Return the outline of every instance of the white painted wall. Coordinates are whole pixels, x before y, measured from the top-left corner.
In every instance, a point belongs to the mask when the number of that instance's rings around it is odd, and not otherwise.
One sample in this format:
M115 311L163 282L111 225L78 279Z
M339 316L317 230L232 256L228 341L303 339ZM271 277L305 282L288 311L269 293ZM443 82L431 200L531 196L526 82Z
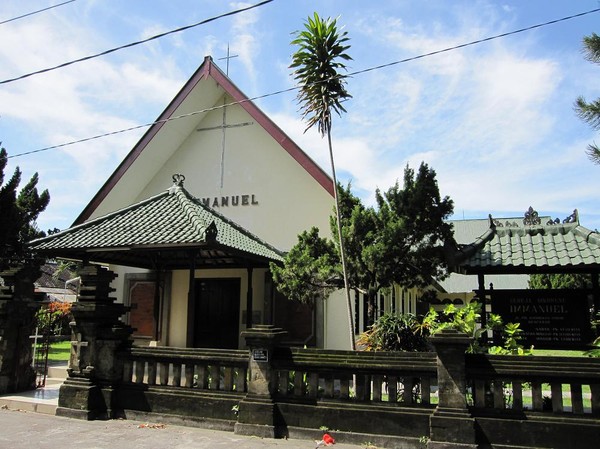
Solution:
M223 144L223 130L196 131L200 128L209 128L221 125L224 116L221 109L168 124L146 148L90 218L117 210L160 193L172 186L172 175L179 172L186 177L184 188L198 198L210 198L211 207L215 198L252 195L258 204L213 207L225 216L280 250L287 251L297 242L297 234L314 226L318 227L322 235L330 237L329 220L334 204L333 197L266 131L240 106L227 107L226 124L255 122L248 126L229 128L225 131L224 179L221 186L221 160ZM170 312L171 321L168 331L168 345L184 347L187 309L188 273L176 271L172 275ZM345 298L336 294L327 300L324 322L324 341L327 348L349 348ZM210 105L219 105L232 100L221 92L220 97L215 95L213 80L201 81L212 89L207 98L194 91L184 105L186 109L194 110L193 102L204 103L210 98ZM264 272L255 269L254 294L254 308L262 311L263 303ZM118 298L122 301L124 273L138 271L114 267L120 275L115 284ZM241 313L245 308L246 271L240 274L242 281ZM219 276L219 272L211 272L208 277ZM199 272L195 276L205 275Z

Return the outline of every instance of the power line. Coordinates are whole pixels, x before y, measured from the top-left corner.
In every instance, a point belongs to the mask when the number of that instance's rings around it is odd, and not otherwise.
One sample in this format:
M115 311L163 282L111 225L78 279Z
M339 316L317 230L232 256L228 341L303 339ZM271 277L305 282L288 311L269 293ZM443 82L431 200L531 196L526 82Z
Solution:
M204 113L223 108L257 100L293 91L298 89L298 86L285 89L246 99L212 107L169 118L111 132L100 134L90 137L38 149L9 156L7 158L13 158L47 151L90 141L139 129ZM442 53L482 43L534 29L572 19L600 11L600 8L592 10L539 24L508 32L465 43L420 55L384 64L353 72L345 76L351 76L361 74L420 59Z
M2 21L0 21L0 25L14 21L33 15L61 6L65 5L69 3L75 2L77 0L71 0L38 10L21 15L13 18Z
M36 75L48 72L69 66L81 62L104 56L123 49L132 47L176 33L178 33L195 27L206 24L219 19L230 16L268 4L275 0L264 0L262 2L213 17L204 20L194 24L185 26L144 39L117 47L95 54L70 61L51 67L32 72L13 78L0 81L0 85L9 83L27 78Z
M534 29L550 25L580 17L594 13L599 12L600 8L595 9L573 15L531 26L508 32L484 38L466 43L453 46L412 57L365 69L347 74L350 76L385 68L395 65L412 61L466 47L513 35Z
M164 119L155 121L97 135L43 148L7 156L8 159L47 151L77 144L95 140L136 130L181 119L232 106L254 101L292 91L297 90L297 86L246 99L216 106Z

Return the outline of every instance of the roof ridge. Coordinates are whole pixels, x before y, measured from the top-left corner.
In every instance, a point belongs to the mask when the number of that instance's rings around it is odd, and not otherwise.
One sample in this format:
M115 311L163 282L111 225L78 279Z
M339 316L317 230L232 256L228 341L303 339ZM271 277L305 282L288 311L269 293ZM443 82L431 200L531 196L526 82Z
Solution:
M184 195L186 199L191 201L196 205L206 210L221 220L228 225L234 228L239 232L243 234L247 237L267 247L279 255L283 256L284 253L237 223L225 216L220 212L206 204L198 198L194 196L182 186L175 186L176 192L180 195ZM201 220L203 218L197 217ZM210 224L209 222L206 227ZM218 234L217 239L218 241Z
M72 226L68 228L52 234L29 241L27 245L35 243L42 242L48 239L53 238L62 234L92 226L101 221L124 213L155 201L169 194L169 189L158 194L141 201L129 205L120 209L108 213L77 225Z
M176 198L183 211L199 235L206 235L206 231L210 223L206 223L204 219L198 214L197 209L189 205L188 201L193 201L194 197L190 195L184 187L179 185L171 186L168 191L170 195L175 195Z

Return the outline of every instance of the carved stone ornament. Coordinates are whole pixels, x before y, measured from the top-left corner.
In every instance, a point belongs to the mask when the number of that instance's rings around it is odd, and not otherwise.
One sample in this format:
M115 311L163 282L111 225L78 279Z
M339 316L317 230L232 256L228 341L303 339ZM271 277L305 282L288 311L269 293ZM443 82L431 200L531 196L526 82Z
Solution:
M575 209L571 215L562 220L562 224L576 223L577 221L577 210ZM551 219L545 224L549 226L554 225L560 225L561 223L560 219L559 218L555 218L554 220Z
M183 184L185 180L185 176L182 174L181 174L177 173L179 174L174 174L172 177L174 185L181 187Z
M567 217L563 220L563 223L575 223L577 220L577 209L575 209L572 214Z
M524 225L530 225L532 226L541 224L541 220L537 211L536 211L530 206L527 212L525 212L523 222Z

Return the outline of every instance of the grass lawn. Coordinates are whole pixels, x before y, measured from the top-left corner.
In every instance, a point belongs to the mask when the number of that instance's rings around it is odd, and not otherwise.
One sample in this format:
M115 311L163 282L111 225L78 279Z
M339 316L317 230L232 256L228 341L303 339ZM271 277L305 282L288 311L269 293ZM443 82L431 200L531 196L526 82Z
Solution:
M533 354L535 356L544 356L567 357L588 357L583 353L586 351L580 350L564 350L542 349L534 349Z
M60 342L52 343L49 350L48 357L48 361L61 361L68 362L70 356L71 346L71 341L62 341Z

